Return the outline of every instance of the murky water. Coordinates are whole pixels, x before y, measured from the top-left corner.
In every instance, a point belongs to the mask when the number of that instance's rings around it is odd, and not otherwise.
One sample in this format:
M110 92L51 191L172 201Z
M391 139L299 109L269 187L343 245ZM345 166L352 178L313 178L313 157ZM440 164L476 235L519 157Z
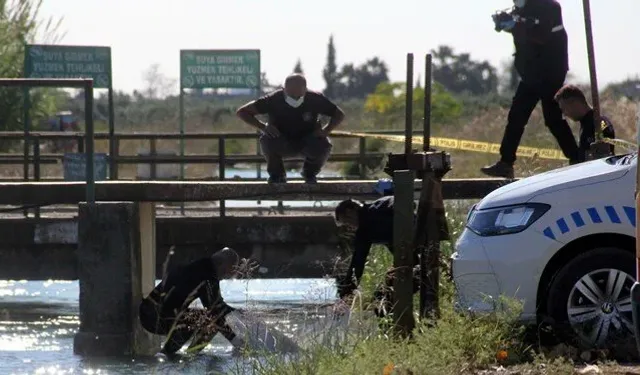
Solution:
M159 374L217 374L236 373L247 366L248 359L232 355L232 347L222 336L218 335L196 359L179 363L160 363L152 359L134 360L126 359L87 359L73 354L73 337L79 326L78 311L78 283L66 281L0 281L0 374ZM250 310L284 332L294 333L303 324L322 318L320 306L335 300L335 288L332 280L316 279L277 279L273 280L243 280L223 281L221 287L225 300L232 306Z

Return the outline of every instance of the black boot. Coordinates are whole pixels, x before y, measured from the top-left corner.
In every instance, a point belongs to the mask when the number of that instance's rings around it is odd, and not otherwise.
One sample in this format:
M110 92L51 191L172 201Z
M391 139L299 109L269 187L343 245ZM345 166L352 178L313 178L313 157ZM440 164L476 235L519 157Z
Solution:
M305 183L310 184L316 184L317 182L317 178L315 174L312 174L308 172L304 172L304 170L301 174L301 175L304 179Z
M285 176L270 176L268 179L268 184L272 184L287 183L287 180Z
M485 174L489 176L496 177L501 177L509 179L514 179L514 172L513 165L502 161L495 162L495 164L481 168L481 171Z

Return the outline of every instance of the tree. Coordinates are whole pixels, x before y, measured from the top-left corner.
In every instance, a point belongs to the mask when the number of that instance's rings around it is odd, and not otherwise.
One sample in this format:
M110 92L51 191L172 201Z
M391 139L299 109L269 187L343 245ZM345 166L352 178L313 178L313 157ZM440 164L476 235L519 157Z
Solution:
M60 36L58 30L61 20L48 19L42 20L39 12L43 0L16 0L12 1L0 0L0 76L7 78L21 78L24 74L23 69L25 49L25 43L34 43L36 36L41 35L46 43L55 43ZM22 111L24 98L22 89L0 87L0 130L14 130L23 127L23 115ZM52 93L58 90L33 88L30 92L30 116L32 124L36 124L42 119L56 110L56 101Z
M445 45L441 45L435 50L430 51L434 57L433 72L434 80L440 83L448 90L454 93L467 93L475 95L480 95L498 92L498 78L496 70L488 61L475 61L471 59L470 54L466 53L456 55L451 47Z
M395 82L396 83L384 82L377 86L375 92L367 96L365 104L365 111L376 114L380 119L382 123L390 124L402 120L405 114L406 88L405 83ZM462 111L462 104L448 92L441 84L435 82L432 84L431 109L431 118L434 123L442 123L453 120L461 115ZM416 87L413 91L413 104L414 108L422 108L425 92L422 87ZM413 116L413 120L416 124L420 123L424 114L419 111L414 111Z
M171 94L175 85L176 81L175 79L171 79L165 76L160 70L160 65L156 63L150 66L143 74L143 80L145 84L145 87L143 91L145 97L151 99L156 99L165 97Z
M338 81L338 76L336 60L336 52L334 42L332 34L329 39L328 47L327 60L326 64L323 70L323 77L325 81L326 86L323 92L327 97L331 98L335 98Z
M375 91L377 86L383 82L388 82L388 69L385 62L375 56L359 66L355 66L351 63L344 65L341 69L338 83L335 88L335 96L345 99L363 99Z
M302 60L298 59L293 71L294 73L303 74L304 74L301 63L301 61Z

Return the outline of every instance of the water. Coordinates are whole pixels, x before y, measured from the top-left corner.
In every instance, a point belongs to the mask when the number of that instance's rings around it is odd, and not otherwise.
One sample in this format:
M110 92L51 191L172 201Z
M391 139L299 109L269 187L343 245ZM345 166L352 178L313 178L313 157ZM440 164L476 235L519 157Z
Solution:
M86 359L73 354L73 338L79 327L78 310L78 281L0 281L0 374L166 374L183 373L188 374L227 373L237 371L251 359L234 356L230 344L220 335L216 336L209 346L195 359L181 363L160 363L152 359ZM333 280L317 279L283 279L263 280L224 280L221 284L223 297L231 306L250 310L283 332L291 335L302 327L302 323L308 324L323 318L321 305L334 301L336 293Z

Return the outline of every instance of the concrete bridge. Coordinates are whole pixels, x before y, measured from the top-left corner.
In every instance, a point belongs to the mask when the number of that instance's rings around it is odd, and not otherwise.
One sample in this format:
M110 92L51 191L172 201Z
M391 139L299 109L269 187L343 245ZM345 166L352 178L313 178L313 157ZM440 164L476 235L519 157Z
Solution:
M262 267L252 278L318 278L332 275L339 270L335 259L349 256L339 246L337 229L329 213L304 216L156 217L156 258L155 263L156 277L162 277L162 268L170 249L174 250L170 265L179 264L212 252L224 246L234 247L243 256L259 261ZM365 200L378 198L379 194L373 191L377 181L343 181L321 182L316 186L293 182L279 187L256 182L125 182L96 182L96 197L98 201L180 202L184 200L206 201L220 199L282 198L288 200L338 200L353 197ZM78 225L77 217L54 217L50 218L0 218L0 236L4 239L0 245L0 279L50 280L78 280ZM27 183L0 183L0 204L24 205L79 204L84 198L84 182L27 182ZM478 199L506 182L496 179L475 180L444 180L444 199ZM420 182L416 181L415 190L419 194Z

